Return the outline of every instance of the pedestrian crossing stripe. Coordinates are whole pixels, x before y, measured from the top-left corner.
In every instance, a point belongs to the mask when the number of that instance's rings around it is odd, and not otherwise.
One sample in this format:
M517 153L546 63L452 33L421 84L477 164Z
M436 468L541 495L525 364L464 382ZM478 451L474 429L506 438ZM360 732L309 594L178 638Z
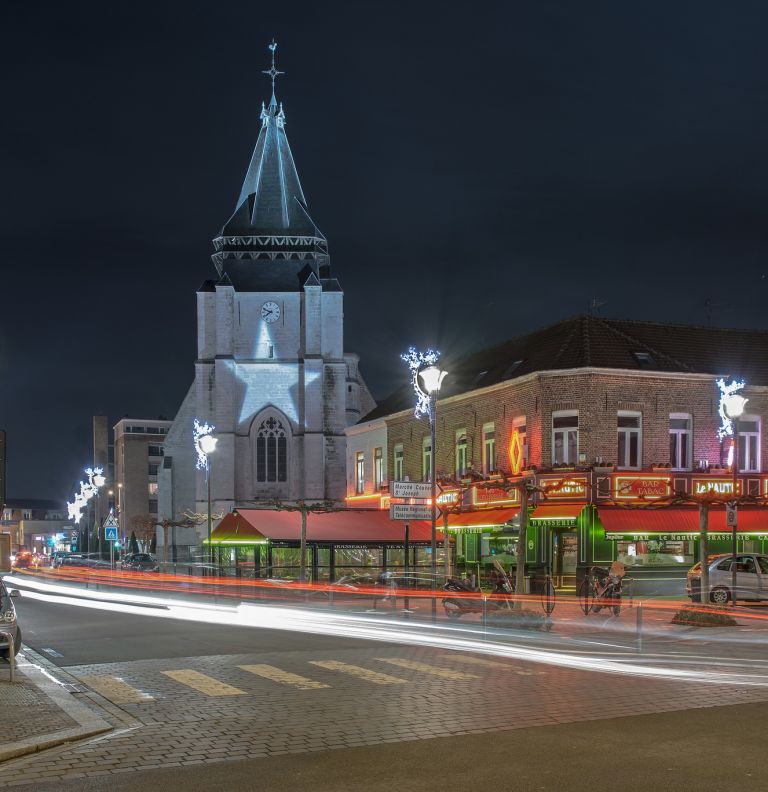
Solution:
M457 653L443 655L447 658L464 663L489 667L497 667L516 674L525 676L540 675L545 675L545 671L530 670L519 668L504 662L489 660L468 656L457 652Z
M182 684L192 688L206 695L213 697L247 695L245 691L215 679L207 675L191 669L178 669L180 670L163 671L162 673L167 676Z
M375 658L379 661L411 670L418 671L447 679L456 680L462 680L475 679L479 678L477 675L462 671L457 671L440 667L417 661L400 658Z
M88 675L80 678L83 683L113 703L118 705L125 704L142 703L153 701L154 697L133 687L120 678L109 675Z
M406 684L407 680L358 666L352 665L338 661L328 660L326 661L308 661L312 664L329 670L348 674L372 683L381 685L400 684Z
M289 672L268 664L251 664L249 665L239 665L238 667L248 672L265 678L277 683L292 686L301 690L305 690L329 688L330 686L324 683L317 681Z

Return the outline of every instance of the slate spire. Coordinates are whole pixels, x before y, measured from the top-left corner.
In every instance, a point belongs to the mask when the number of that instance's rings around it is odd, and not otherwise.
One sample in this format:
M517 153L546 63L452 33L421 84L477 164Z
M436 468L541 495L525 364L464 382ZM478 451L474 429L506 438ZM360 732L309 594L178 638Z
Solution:
M285 112L276 97L275 84L277 76L284 73L276 69L275 56L277 44L273 41L269 46L272 56L271 68L262 72L272 79L272 93L269 106L262 105L261 119L262 124L256 144L240 193L234 213L222 229L220 237L246 237L263 236L312 238L324 244L325 240L308 213L305 198L285 131Z

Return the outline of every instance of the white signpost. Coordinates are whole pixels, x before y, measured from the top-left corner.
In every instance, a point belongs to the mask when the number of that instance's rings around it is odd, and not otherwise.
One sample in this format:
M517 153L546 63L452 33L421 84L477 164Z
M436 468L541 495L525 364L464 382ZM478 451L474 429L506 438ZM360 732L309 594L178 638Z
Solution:
M403 521L424 520L431 520L431 506L424 504L401 504L390 504L390 519Z
M392 489L390 494L392 498L402 498L407 499L411 498L420 499L431 499L431 484L426 482L396 481L392 483Z

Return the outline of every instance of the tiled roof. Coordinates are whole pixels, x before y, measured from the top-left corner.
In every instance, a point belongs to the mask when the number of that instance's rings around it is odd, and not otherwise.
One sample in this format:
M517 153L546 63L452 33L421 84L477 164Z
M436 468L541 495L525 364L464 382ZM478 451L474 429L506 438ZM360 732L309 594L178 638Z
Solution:
M707 374L744 378L751 385L768 385L768 331L705 327L610 319L580 315L453 361L445 359L445 368L450 372L441 391L441 397L456 395L540 371L572 369L581 367ZM406 384L383 401L363 421L389 415L413 406L413 396L410 384Z

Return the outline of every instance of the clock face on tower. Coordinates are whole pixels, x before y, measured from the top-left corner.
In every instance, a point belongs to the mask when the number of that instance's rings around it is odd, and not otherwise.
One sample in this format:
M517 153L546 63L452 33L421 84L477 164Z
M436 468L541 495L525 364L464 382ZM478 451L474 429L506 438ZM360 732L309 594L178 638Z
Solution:
M263 304L261 308L261 316L264 321L268 323L272 323L278 320L281 314L280 306L275 301L268 301Z

